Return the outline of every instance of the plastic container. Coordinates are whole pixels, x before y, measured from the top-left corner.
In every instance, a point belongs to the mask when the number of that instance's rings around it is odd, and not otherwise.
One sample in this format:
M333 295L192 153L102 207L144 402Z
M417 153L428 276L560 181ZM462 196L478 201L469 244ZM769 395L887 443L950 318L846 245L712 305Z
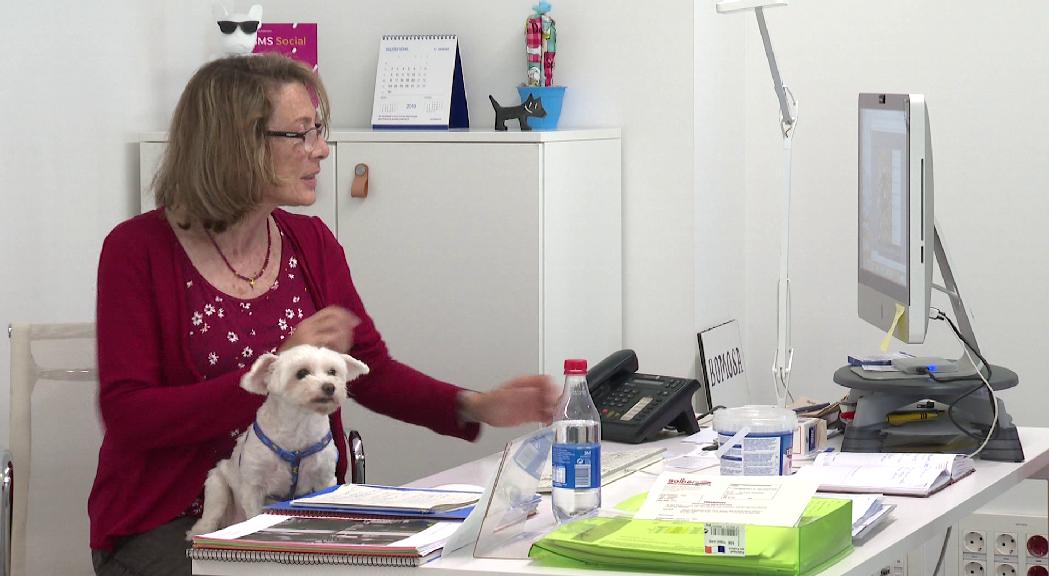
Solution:
M552 449L552 485L551 498L553 514L559 524L596 512L600 508L601 498L600 459L600 417L590 395L586 380L587 364L585 360L570 360L565 361L565 386L552 425L554 432L554 443Z
M791 475L791 457L794 431L797 425L797 416L792 410L770 406L753 405L742 407L721 409L714 413L713 426L718 435L719 445L724 446L739 432L746 427L747 431L740 443L736 443L722 453L720 463L721 475L766 476Z
M541 99L543 108L546 113L546 117L531 117L527 118L528 126L535 130L556 130L561 112L565 90L565 86L518 86L519 95L522 102L526 101L529 95Z

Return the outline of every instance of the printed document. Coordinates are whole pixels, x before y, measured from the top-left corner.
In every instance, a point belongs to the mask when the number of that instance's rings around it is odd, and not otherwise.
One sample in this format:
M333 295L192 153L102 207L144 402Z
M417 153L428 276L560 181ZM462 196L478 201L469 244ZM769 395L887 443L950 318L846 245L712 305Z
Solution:
M818 480L821 490L831 492L881 493L897 495L926 496L973 472L974 468L971 458L961 455L945 454L891 453L826 453L818 455L812 465L799 469L797 476Z
M645 502L634 518L640 519L677 520L694 522L794 527L816 491L818 483L812 479L776 476L760 477L737 477L665 472L659 476L653 485Z

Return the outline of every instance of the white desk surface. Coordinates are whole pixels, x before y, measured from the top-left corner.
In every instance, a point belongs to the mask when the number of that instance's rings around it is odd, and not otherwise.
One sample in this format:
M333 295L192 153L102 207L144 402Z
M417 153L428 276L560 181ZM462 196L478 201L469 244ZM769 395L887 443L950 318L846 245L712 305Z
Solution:
M1023 480L1032 477L1049 478L1049 428L1020 427L1020 436L1026 458L1024 463L992 462L977 460L975 473L927 498L887 497L888 501L898 504L891 517L849 555L820 574L829 576L842 574L869 576L936 536L941 536L947 529ZM440 576L461 575L480 576L512 574L517 575L547 574L552 575L578 574L578 571L537 566L527 559L479 559L454 555L436 560L418 568L377 567L372 572L386 576ZM193 561L193 573L201 576L278 575L331 575L348 573L347 566L293 566L268 563L236 563L216 561ZM493 455L413 482L409 486L428 487L453 483L484 484L495 471L500 455ZM608 507L645 490L655 474L639 472L603 487L603 504ZM554 525L547 494L537 515L529 519L525 529L531 531ZM666 446L668 457L691 451L696 445L679 442L680 438L666 438L654 444ZM604 576L637 576L638 572L600 570L593 573ZM632 449L637 446L606 443L606 450ZM659 472L659 464L647 469Z

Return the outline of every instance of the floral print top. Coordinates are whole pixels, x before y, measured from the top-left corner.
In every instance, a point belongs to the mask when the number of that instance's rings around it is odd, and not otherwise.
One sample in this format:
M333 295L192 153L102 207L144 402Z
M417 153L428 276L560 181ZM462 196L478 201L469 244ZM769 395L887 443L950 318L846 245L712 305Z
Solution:
M247 301L223 293L206 281L187 258L185 295L190 313L187 319L191 358L200 374L206 379L224 374L237 369L250 367L256 358L267 352L275 352L284 340L293 333L297 324L315 312L315 307L309 295L291 244L281 234L282 252L281 270L268 292Z
M292 245L281 232L282 259L280 272L268 291L260 296L246 300L231 296L217 289L204 279L183 250L186 283L184 293L189 313L186 321L190 356L197 370L205 380L242 368L249 368L258 357L267 352L275 352L282 342L293 333L298 323L312 315L316 311ZM199 517L202 511L203 491L182 515ZM236 439L244 430L230 430L228 445L232 449ZM228 450L226 454L216 454L217 459L228 457Z

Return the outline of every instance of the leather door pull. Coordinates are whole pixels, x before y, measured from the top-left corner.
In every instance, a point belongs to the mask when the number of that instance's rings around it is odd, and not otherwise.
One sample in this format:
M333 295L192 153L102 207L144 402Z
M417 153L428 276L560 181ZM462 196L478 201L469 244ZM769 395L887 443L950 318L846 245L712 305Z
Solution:
M366 198L368 194L368 186L369 168L367 164L359 163L354 168L354 177L351 186L351 197L358 198Z

